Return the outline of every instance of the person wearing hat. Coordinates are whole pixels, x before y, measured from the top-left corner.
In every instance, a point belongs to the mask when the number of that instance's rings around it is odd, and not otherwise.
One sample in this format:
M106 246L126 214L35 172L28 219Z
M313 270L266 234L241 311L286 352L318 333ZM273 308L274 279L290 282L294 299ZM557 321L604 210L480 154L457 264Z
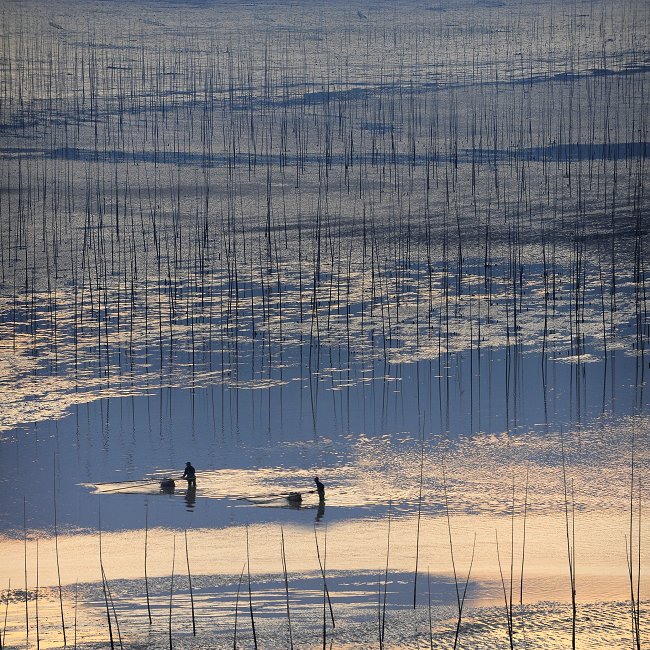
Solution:
M192 487L196 488L196 472L194 468L188 460L182 478L187 480L188 489Z

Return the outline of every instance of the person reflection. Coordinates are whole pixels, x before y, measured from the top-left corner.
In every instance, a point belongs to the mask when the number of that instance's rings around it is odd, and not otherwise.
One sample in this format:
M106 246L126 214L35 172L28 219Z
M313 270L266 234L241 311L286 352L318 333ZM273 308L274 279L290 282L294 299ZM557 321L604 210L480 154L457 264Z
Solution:
M185 493L184 497L186 505L186 510L190 512L194 510L196 499L196 487L195 486L191 487L188 487Z
M315 520L316 522L320 522L323 517L325 513L325 501L320 499L319 503Z

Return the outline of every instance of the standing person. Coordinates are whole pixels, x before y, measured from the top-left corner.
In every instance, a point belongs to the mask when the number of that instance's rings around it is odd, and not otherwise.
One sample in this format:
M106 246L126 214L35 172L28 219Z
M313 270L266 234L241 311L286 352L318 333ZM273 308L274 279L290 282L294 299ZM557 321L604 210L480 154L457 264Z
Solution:
M314 481L316 485L317 492L319 497L319 501L322 502L325 500L325 486L320 480L318 476L314 476Z
M188 489L196 486L196 471L189 461L187 461L185 469L182 478L187 480L188 485Z

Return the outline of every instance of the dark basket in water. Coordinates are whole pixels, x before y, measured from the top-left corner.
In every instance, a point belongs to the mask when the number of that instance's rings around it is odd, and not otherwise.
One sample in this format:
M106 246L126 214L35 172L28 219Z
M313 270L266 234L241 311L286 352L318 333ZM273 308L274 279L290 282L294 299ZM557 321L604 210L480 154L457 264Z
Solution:
M300 503L302 502L302 498L301 494L297 492L294 492L289 494L286 498L291 503Z
M175 482L173 479L167 478L169 479L164 479L160 481L160 489L167 492L172 491L175 489Z

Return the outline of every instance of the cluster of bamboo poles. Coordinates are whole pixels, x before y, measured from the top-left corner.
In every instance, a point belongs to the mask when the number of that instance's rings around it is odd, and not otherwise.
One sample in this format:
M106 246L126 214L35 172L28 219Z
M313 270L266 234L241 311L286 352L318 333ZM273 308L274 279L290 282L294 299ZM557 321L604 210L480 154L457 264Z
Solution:
M640 35L647 30L648 8L630 1L616 7L571 5L562 21L532 12L467 13L461 26L437 12L417 26L400 14L317 22L291 31L210 28L148 33L134 23L119 37L90 22L79 31L20 12L3 14L0 122L9 143L4 149L0 203L0 329L4 346L41 352L50 373L74 372L81 385L94 376L109 380L152 367L170 373L178 364L227 382L239 379L243 354L252 346L263 374L282 367L288 345L307 346L310 369L315 346L342 345L350 357L355 351L389 360L436 358L441 377L451 354L488 346L516 355L527 349L574 358L626 348L637 356L637 385L643 385L650 326L646 299L648 95ZM633 477L630 493L629 570L634 634L639 646L640 504ZM575 618L575 558L572 489L565 479L567 542ZM102 563L102 577L109 631L117 616ZM458 638L471 566L463 585L454 571L458 600ZM510 639L514 630L512 572L509 588L503 583ZM378 639L384 644L388 567L385 576ZM323 561L324 602L329 602ZM26 634L30 630L25 584Z
M640 385L650 327L646 304L647 124L645 75L636 73L637 33L648 13L632 3L628 13L593 5L586 14L570 13L567 23L546 25L544 15L490 14L482 39L475 36L485 15L466 15L467 30L450 27L440 14L418 28L401 17L389 31L385 19L349 26L323 24L286 35L267 30L262 45L255 45L245 32L177 31L162 42L154 34L128 29L128 44L90 23L80 33L43 25L22 13L3 15L2 55L5 67L0 119L16 146L5 151L4 183L13 190L0 197L0 282L5 290L0 319L6 345L42 351L51 372L75 371L80 381L187 364L195 372L221 371L221 379L238 378L242 347L260 347L261 373L281 366L286 345L316 346L337 344L389 359L434 357L442 367L450 353L487 346L576 357L628 346L637 354ZM540 56L566 38L572 45L556 58ZM592 30L603 35L600 49L584 38ZM351 67L344 53L358 54Z

